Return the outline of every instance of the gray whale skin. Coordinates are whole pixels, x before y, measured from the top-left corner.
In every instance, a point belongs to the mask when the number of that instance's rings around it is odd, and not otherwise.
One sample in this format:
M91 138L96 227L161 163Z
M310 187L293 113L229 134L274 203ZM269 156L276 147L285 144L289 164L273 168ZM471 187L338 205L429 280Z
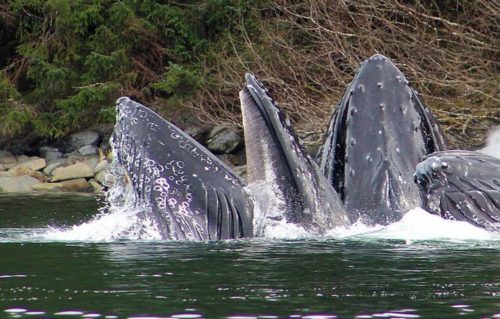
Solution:
M333 115L323 144L316 159L319 165L305 152L283 111L270 96L266 88L252 74L245 74L246 83L240 95L246 146L249 182L264 182L271 185L282 202L283 219L320 234L334 227L345 226L358 220L371 224L386 225L400 219L409 209L419 206L444 218L462 220L493 231L500 231L500 160L477 152L446 150L445 140L437 122L398 68L386 57L376 54L362 64ZM245 182L209 151L181 130L146 107L123 96L117 102L117 119L112 138L116 160L126 171L135 193L137 205L152 217L163 239L178 240L219 240L254 236L254 201L245 190Z
M146 107L126 97L117 100L117 118L112 138L116 160L125 170L133 187L138 207L152 217L163 239L180 240L217 240L254 236L253 222L254 204L244 188L245 183L214 155L177 127ZM338 195L323 175L318 166L302 147L281 109L269 96L266 89L250 74L246 74L247 85L240 93L245 129L247 156L250 161L248 171L250 181L270 184L283 204L281 208L287 221L321 234L334 227L347 225L347 220Z

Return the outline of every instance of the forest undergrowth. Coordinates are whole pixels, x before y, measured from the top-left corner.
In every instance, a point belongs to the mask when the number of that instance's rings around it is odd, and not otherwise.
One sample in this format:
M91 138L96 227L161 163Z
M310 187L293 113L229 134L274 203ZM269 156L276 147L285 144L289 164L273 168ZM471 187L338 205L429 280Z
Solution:
M268 87L302 134L320 138L333 110L361 62L376 53L384 54L397 64L441 123L453 146L471 148L480 146L489 127L500 124L500 42L500 6L497 1L419 0L358 1L224 0L187 1L133 0L116 1L106 0L10 0L0 6L0 133L4 139L29 134L50 138L57 138L98 123L112 123L114 119L114 100L121 95L130 96L153 107L168 119L181 123L180 114L192 114L202 121L213 124L225 123L238 127L242 125L237 92L242 88L244 72L255 73Z

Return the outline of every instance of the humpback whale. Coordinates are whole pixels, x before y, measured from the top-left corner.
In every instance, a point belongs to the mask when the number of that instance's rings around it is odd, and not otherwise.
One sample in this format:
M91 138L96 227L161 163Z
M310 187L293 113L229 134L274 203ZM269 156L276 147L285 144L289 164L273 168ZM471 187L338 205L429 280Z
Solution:
M427 211L447 219L466 221L474 225L491 230L500 231L500 159L474 151L450 150L431 154L415 167L415 181L418 185L421 194L422 206Z
M117 102L117 118L112 138L117 161L126 171L133 187L137 205L152 215L162 238L178 240L219 240L253 236L253 201L244 189L245 182L213 154L177 127L143 105L122 96ZM322 233L334 227L348 225L341 202L332 186L330 186L312 158L305 152L282 110L272 99L265 88L250 74L246 74L246 86L240 93L245 133L248 162L248 176L250 182L264 182L271 186L282 205L279 209L283 215L271 217L299 225L310 231Z
M400 220L404 213L417 206L448 219L464 220L490 230L500 230L500 160L475 152L446 150L445 140L437 122L398 68L387 57L376 54L362 64L331 118L324 142L317 156L318 165L305 151L283 111L271 97L267 89L251 74L244 75L246 82L240 96L247 157L248 182L269 184L280 203L280 215L273 214L265 218L281 220L297 224L308 230L321 234L334 227L347 225L361 219L364 223L385 225ZM245 188L246 183L213 154L181 130L143 105L124 97L117 100L117 119L112 137L116 161L125 169L135 193L136 205L153 218L162 238L177 240L215 240L257 236L254 223L255 201Z
M247 161L247 179L249 183L272 183L276 195L283 204L279 209L284 212L285 221L301 225L306 229L322 233L336 226L346 226L347 222L340 199L334 189L329 184L317 165L301 145L283 111L275 101L269 96L268 91L252 74L247 73L245 77L246 81L245 87L240 93Z
M127 172L136 197L136 205L152 216L162 238L174 240L217 240L253 236L251 201L244 190L244 182L214 155L185 133L146 107L123 96L117 102L117 119L111 140L117 161Z
M332 116L324 143L318 154L321 169L342 199L350 221L354 222L360 219L365 223L386 225L399 220L406 212L420 204L419 190L412 177L416 166L426 155L445 149L445 142L438 124L412 88L401 71L386 57L376 54L362 64Z

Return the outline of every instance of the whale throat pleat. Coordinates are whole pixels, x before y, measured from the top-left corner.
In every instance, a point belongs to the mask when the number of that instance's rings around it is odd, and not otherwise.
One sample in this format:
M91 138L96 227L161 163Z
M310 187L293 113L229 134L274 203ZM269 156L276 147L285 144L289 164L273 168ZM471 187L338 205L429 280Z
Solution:
M127 173L139 202L145 214L152 216L163 239L190 240L228 239L253 235L253 212L242 180L214 155L185 133L146 107L127 98L120 98L117 103L117 120L112 139L117 160ZM229 202L230 200L240 213L240 219L234 218L234 210Z

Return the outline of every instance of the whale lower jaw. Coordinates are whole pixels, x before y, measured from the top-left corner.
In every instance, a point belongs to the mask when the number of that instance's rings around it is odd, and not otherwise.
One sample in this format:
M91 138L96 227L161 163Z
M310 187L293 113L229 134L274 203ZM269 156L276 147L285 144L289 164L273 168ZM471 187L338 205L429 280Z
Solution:
M118 162L127 172L134 190L138 205L153 217L163 239L180 240L216 240L253 236L252 216L252 203L243 189L244 183L221 161L193 139L176 127L146 107L127 98L120 98L117 102L117 119L111 142Z
M240 93L240 98L246 147L248 182L264 182L270 185L281 204L282 216L287 222L291 222L311 231L322 233L337 226L346 226L347 222L341 202L333 188L328 183L317 165L303 148L298 139L283 111L270 96L266 88L251 74L246 74L246 86Z

